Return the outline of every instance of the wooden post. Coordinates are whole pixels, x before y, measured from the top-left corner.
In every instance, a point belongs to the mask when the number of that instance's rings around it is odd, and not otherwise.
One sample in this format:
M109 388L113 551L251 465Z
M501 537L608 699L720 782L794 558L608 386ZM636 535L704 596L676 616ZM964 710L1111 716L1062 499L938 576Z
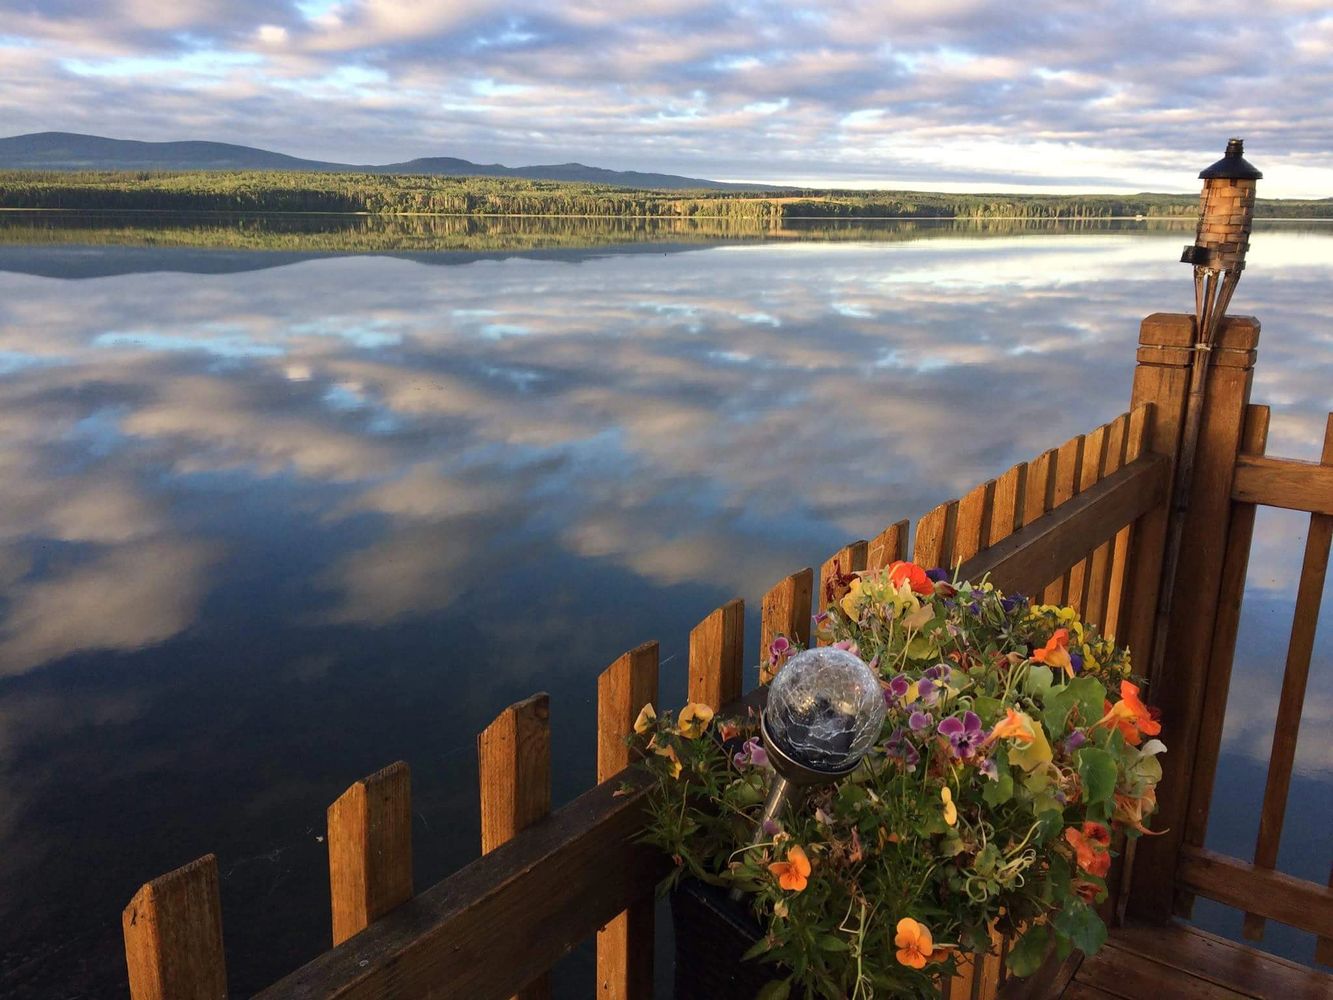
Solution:
M955 564L953 557L954 539L956 530L959 501L951 500L934 508L918 520L913 545L913 562L924 568L943 568L952 574Z
M1148 698L1162 709L1163 738L1171 751L1164 756L1158 811L1152 825L1163 834L1137 842L1128 910L1135 916L1158 921L1169 920L1174 908L1176 868L1183 838L1212 645L1217 625L1221 581L1231 509L1231 484L1248 406L1259 324L1251 318L1229 318L1215 343L1189 496L1171 498L1171 504L1185 506L1179 564L1173 581L1160 580L1169 507L1145 516L1135 533L1130 608L1123 615L1132 650L1149 672ZM1192 349L1192 317L1159 315L1144 320L1133 401L1157 403L1152 449L1177 458ZM1163 654L1158 662L1145 665L1143 659L1154 647L1154 611L1147 601L1161 597L1175 610L1162 624L1166 634L1158 639ZM1158 593L1163 585L1172 587L1171 595Z
M689 701L702 703L716 710L741 696L743 683L743 651L744 605L740 599L734 599L710 614L691 631L689 639L689 664L688 695Z
M650 642L622 655L598 677L598 745L597 780L599 784L612 779L630 764L630 748L627 742L642 706L656 700L658 691L659 651L657 642ZM653 989L654 927L654 898L650 896L638 900L598 931L596 942L597 964L597 996L619 1000L651 1000Z
M222 933L217 857L209 854L143 885L123 911L122 923L131 1000L226 1000L228 995Z
M399 761L351 785L327 810L327 824L333 944L337 946L413 896L410 768L405 762Z
M478 750L482 854L489 853L550 813L550 762L549 694L539 693L506 708L478 737ZM544 1000L550 996L549 973L543 973L517 994L516 1000Z

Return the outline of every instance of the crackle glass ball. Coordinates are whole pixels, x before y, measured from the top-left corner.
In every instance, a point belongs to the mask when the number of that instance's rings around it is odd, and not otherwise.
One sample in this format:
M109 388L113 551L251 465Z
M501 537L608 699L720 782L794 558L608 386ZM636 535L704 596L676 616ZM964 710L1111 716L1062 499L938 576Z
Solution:
M836 772L849 768L867 752L880 733L886 709L879 681L867 664L848 651L824 646L803 651L787 662L770 685L765 717L767 732L780 749L794 760L814 770Z

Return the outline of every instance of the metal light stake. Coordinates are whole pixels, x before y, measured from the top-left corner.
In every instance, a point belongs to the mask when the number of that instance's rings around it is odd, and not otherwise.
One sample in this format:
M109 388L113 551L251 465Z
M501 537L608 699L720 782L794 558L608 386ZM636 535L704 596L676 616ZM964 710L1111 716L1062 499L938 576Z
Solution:
M802 651L790 660L772 681L761 723L761 738L775 773L751 846L763 843L768 836L765 828L801 793L813 786L833 783L852 773L880 734L886 712L882 689L874 672L857 657L841 649L826 647ZM730 893L734 901L743 897L739 887Z

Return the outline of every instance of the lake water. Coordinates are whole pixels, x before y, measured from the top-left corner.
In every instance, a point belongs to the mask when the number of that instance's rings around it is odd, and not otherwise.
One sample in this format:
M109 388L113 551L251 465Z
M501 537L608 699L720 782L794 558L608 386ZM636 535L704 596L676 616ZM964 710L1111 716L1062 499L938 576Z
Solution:
M336 239L289 236L278 250L165 247L163 236L56 232L48 219L0 220L0 995L27 997L122 996L119 912L140 883L208 851L218 854L232 991L246 996L328 945L324 809L353 780L401 757L413 766L417 887L426 887L478 853L474 736L504 706L539 689L551 692L557 804L593 783L595 676L622 651L652 637L662 640L664 702L682 699L688 628L732 595L747 599L750 663L755 663L758 597L780 577L953 495L1126 409L1140 317L1193 308L1190 269L1177 262L1189 228L1126 224L1080 230L919 224L717 238L686 228L570 234L550 223L525 244L518 223L475 237L423 232L374 244L380 255L338 253ZM1254 399L1274 404L1270 454L1317 459L1333 385L1333 226L1260 223L1232 311L1260 315L1264 325ZM1306 518L1261 511L1209 845L1242 857L1252 851ZM1333 819L1333 665L1326 598L1280 866L1303 878L1326 879ZM1313 940L1270 923L1269 946L1309 962ZM1201 903L1204 925L1235 935L1240 915ZM588 995L587 965L565 972L567 995Z

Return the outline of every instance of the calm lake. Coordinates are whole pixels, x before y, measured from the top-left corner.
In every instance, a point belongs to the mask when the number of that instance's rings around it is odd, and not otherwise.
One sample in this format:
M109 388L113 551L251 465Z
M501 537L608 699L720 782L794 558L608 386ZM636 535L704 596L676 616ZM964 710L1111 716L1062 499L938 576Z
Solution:
M1178 258L1193 229L1128 223L1081 229L917 223L717 238L699 230L509 224L484 231L379 233L370 222L350 244L324 232L199 237L205 248L174 247L191 223L131 237L98 224L11 215L0 223L0 995L21 997L123 996L120 912L140 883L211 850L219 859L232 993L244 997L328 946L325 808L355 779L400 758L413 767L417 887L425 887L478 854L474 735L504 706L539 689L551 692L557 804L593 783L595 676L624 649L660 638L665 703L682 700L688 628L732 595L747 599L750 664L755 664L758 598L779 578L1119 414L1128 403L1139 319L1150 312L1193 310L1191 274ZM1260 223L1232 311L1263 319L1254 399L1274 406L1269 453L1317 460L1333 384L1333 225ZM1261 510L1209 843L1220 851L1251 855L1307 518ZM1295 876L1325 880L1333 825L1333 597L1325 597L1280 865ZM1268 946L1308 963L1314 940L1269 923ZM1240 914L1201 902L1195 913L1209 929L1238 935ZM586 960L561 971L565 996L591 994Z

